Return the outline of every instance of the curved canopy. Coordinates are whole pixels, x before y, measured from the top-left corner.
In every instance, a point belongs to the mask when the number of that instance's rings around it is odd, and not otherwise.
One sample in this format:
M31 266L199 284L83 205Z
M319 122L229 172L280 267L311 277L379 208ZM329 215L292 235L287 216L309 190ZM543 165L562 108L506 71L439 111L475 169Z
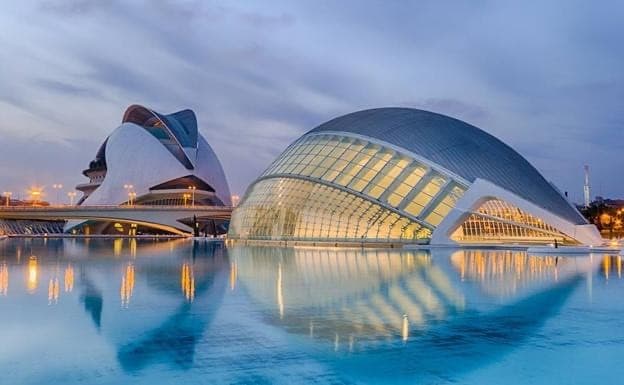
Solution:
M173 142L173 145L167 145L168 149L184 164L187 169L194 169L193 163L184 149L197 149L198 135L197 121L194 112L188 109L167 115L160 114L141 105L132 105L125 111L122 123L133 123L143 127L159 140L164 141Z
M377 139L408 150L437 164L471 182L478 178L487 180L575 224L587 224L586 220L531 164L513 149L493 136L476 127L462 121L443 115L421 110L406 108L380 108L356 112L333 119L313 129L308 133L338 132L351 133Z

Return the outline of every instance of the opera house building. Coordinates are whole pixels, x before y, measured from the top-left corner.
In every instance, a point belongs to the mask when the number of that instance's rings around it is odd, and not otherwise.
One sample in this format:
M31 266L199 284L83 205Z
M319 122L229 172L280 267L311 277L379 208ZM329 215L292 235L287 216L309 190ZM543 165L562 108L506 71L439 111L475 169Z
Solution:
M82 172L90 180L75 187L84 193L78 205L89 206L125 205L144 206L231 206L229 187L221 165L216 155L206 140L198 131L197 119L193 111L187 109L168 115L161 114L143 106L133 104L125 111L121 125L114 130L102 144L88 168ZM65 232L119 234L129 234L128 226L135 226L134 232L158 233L158 223L152 228L118 221L78 220L69 220L65 226ZM183 219L173 218L171 221L176 230L191 233L193 225L190 218ZM211 222L211 233L226 233L227 221L217 223Z
M599 232L578 212L576 208L523 157L507 145L479 128L450 117L430 112L407 108L381 108L356 112L333 119L313 129L292 143L249 188L232 216L228 236L233 239L246 240L302 242L421 244L546 244L551 243L597 245L603 243Z

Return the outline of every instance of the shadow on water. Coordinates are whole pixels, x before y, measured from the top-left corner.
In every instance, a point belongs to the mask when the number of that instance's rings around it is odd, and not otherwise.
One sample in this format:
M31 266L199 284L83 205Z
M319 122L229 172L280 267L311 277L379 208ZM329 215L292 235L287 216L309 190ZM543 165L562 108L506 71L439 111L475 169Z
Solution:
M569 258L564 259L530 256L522 252L408 250L290 249L251 247L237 247L230 250L231 259L237 266L241 283L250 297L262 309L266 321L291 335L293 343L348 380L382 383L424 381L433 382L456 380L460 375L496 360L524 343L550 318L558 313L562 306L579 285L590 263Z
M117 358L123 369L129 372L137 371L153 364L164 363L185 371L193 365L196 346L206 329L211 323L221 303L226 288L229 264L225 250L212 244L208 245L194 243L191 252L189 262L194 267L194 271L201 271L201 274L194 273L192 298L177 307L172 315L159 325L152 329L145 332L141 336L129 343L123 345L118 348Z

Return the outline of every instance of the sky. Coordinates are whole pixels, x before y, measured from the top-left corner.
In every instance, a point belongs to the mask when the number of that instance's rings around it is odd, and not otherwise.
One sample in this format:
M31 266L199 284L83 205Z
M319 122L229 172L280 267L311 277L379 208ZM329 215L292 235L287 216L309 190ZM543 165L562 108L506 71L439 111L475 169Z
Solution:
M77 0L25 1L0 2L0 191L12 191L14 197L25 196L29 186L44 186L52 201L52 184L63 183L65 192L87 179L81 175L103 140L118 126L127 106L140 103L164 114L190 107L197 114L200 130L221 160L233 194L243 194L247 187L289 143L314 127L337 116L367 108L398 106L424 109L452 116L484 129L516 149L562 191L568 191L573 201L582 202L583 164L590 165L592 195L624 198L624 32L624 2L554 1L322 1L263 1Z

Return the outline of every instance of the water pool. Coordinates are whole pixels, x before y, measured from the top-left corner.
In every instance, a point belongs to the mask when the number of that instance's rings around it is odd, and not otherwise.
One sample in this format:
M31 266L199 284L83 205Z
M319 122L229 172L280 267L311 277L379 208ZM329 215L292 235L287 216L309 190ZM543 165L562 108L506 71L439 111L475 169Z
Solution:
M620 360L624 355L624 284L621 257L596 254L579 256L533 255L511 250L437 249L426 250L286 248L226 246L216 243L181 240L165 241L49 239L11 239L0 242L0 384L202 384L291 383L350 384L354 383L569 384L617 383L624 373Z

